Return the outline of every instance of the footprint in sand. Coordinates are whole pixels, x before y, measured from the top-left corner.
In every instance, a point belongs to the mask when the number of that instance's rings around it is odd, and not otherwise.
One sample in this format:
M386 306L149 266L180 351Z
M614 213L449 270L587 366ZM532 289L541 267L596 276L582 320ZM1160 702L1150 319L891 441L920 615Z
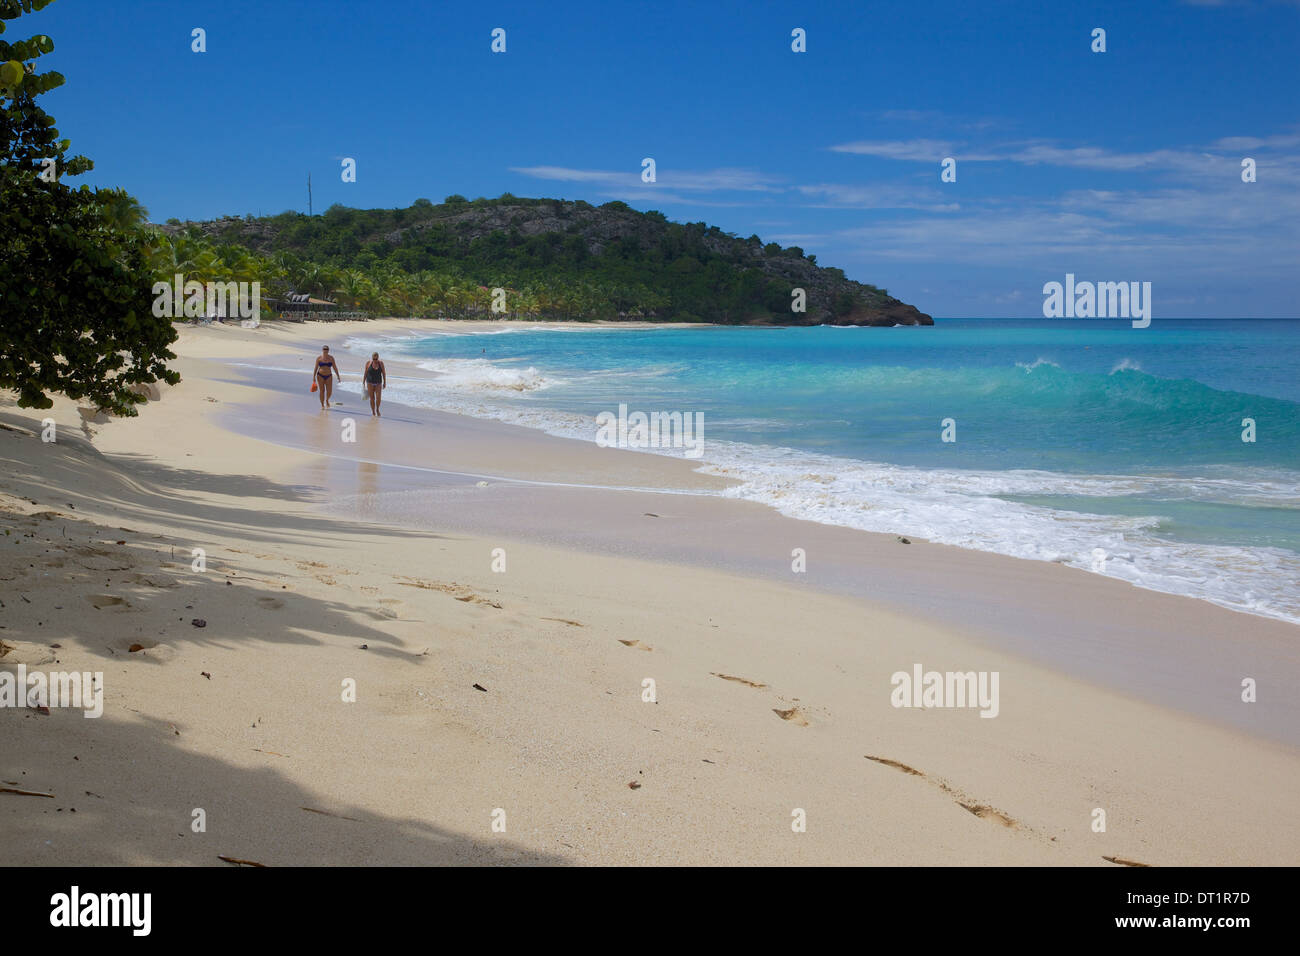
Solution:
M1012 828L1016 827L1016 821L1009 816L987 805L970 804L958 801L961 807L981 819L991 819L1005 827Z
M380 607L366 609L366 613L370 614L374 619L393 620L400 620L399 608L404 602L398 599L388 598L379 600Z
M739 683L745 686L757 689L764 689L768 686L764 683L751 681L741 677L724 674L716 672L710 672L712 676L729 681Z
M138 637L117 639L108 646L116 652L117 656L135 660L147 660L155 664L166 664L175 657L177 652L174 646L147 638Z
M782 720L793 723L798 726L809 726L809 721L798 707L795 706L785 710L774 708L773 712L779 716Z
M898 770L906 774L920 777L938 788L947 795L951 796L958 805L980 819L992 820L1009 829L1019 829L1020 825L1014 818L989 805L974 802L940 778L931 778L926 774L906 764L887 758L869 755L864 755L866 759Z
M448 594L457 600L466 603L472 603L501 609L502 605L476 593L471 589L453 582L449 584L408 577L398 580L399 585L437 591Z
M76 556L72 558L73 563L87 570L99 572L110 572L131 570L135 566L128 556L115 556L111 552L89 546L76 546L68 549L69 554Z
M55 653L45 646L11 639L11 644L0 639L0 658L8 665L24 664L29 668L46 665L55 661Z
M125 576L124 580L131 583L154 588L169 588L178 586L176 580L168 580L156 575L152 577L142 573L133 573Z
M126 600L120 597L109 595L88 595L87 598L95 609L101 609L109 607L120 607L124 609L128 609L132 606Z
M274 597L259 597L255 600L259 607L270 610L277 610L284 607L284 601Z
M898 769L910 775L925 776L922 772L903 763L886 758L878 757L867 755L866 758L875 762Z
M630 640L618 639L619 643L627 647L639 649L647 652L652 651L652 647L644 644L638 640Z
M806 714L797 704L792 704L788 709L772 708L772 712L785 721L801 727L809 727L811 723ZM768 689L768 684L761 682L753 681L742 677L711 671L709 675L754 689Z

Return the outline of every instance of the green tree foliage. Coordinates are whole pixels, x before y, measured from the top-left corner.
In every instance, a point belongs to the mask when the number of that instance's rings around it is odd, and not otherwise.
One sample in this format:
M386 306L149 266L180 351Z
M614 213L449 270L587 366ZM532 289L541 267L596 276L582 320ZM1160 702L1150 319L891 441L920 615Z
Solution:
M495 199L449 196L441 206L416 202L410 209L357 209L335 206L315 217L289 212L248 223L231 218L204 225L191 241L214 246L247 246L251 255L274 261L261 273L264 292L287 291L332 297L347 307L388 315L424 317L492 317L487 289L506 288L507 318L646 319L732 323L800 321L790 311L792 287L808 288L811 322L890 304L872 287L849 281L841 270L820 268L799 250L732 236L704 223L674 223L658 212L639 213L617 200L596 208L582 201L519 198L506 194ZM186 273L187 279L230 278ZM197 251L188 248L180 258L193 261ZM172 228L172 243L183 236Z
M0 317L0 388L17 389L21 407L48 408L54 392L121 414L135 415L134 405L144 400L132 387L161 380L175 384L180 378L164 362L175 357L167 348L177 337L170 319L153 317L151 285L157 249L155 236L143 228L143 209L122 190L71 189L62 179L89 171L94 165L83 156L69 157L70 141L60 138L53 119L35 104L36 97L65 82L58 72L37 73L33 61L55 49L52 39L42 34L13 43L5 37L7 23L47 6L50 0L0 0Z

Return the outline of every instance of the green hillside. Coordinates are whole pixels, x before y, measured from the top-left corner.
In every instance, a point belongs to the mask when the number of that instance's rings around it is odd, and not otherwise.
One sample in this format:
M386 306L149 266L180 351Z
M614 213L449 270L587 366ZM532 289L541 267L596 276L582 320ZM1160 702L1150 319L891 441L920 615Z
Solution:
M491 288L506 288L506 318L639 319L737 324L931 324L931 318L873 286L848 280L840 269L822 267L800 249L732 235L702 223L675 224L658 212L639 212L618 201L597 207L582 201L516 198L507 194L494 200L452 196L440 205L421 198L408 209L359 210L336 205L314 218L293 211L262 218L229 218L203 223L170 223L162 228L172 239L174 264L205 262L213 278L240 278L219 272L222 264L275 290L303 292L334 299L344 306L381 314L421 316L490 316ZM796 287L805 290L806 312L791 311Z

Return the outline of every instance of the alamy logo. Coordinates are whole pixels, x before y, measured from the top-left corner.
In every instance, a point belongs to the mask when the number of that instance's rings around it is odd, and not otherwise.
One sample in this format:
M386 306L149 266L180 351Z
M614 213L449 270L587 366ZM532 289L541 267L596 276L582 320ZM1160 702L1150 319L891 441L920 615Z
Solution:
M0 672L0 707L75 707L83 709L85 718L99 718L103 712L103 672L27 672L26 665L19 663L16 674L6 671Z
M135 936L148 936L151 931L151 893L119 893L81 894L78 886L73 885L69 893L54 894L50 900L51 905L50 924L55 927L131 927Z
M1043 286L1044 301L1042 314L1047 318L1075 317L1082 318L1131 318L1133 328L1147 328L1151 321L1151 282L1075 282L1075 274L1066 274L1065 283L1050 281Z
M184 281L183 275L177 273L172 284L160 281L154 284L151 291L155 298L152 308L153 316L160 318L229 318L254 319L260 315L261 282L213 282L201 283L196 280Z
M704 413L660 412L628 412L627 404L620 404L617 415L609 411L600 412L596 418L597 427L596 442L598 446L631 449L662 448L684 448L684 457L699 458L703 452Z
M893 707L941 708L978 707L982 718L993 718L999 714L999 672L923 672L921 664L916 663L911 674L900 670L891 676L891 703Z

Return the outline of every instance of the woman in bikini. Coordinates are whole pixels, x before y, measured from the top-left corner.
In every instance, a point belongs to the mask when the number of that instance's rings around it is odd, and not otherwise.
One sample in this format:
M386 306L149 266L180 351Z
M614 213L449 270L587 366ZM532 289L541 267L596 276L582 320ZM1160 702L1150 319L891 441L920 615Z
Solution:
M318 386L321 409L326 408L332 395L333 378L336 374L341 382L341 373L334 359L330 354L328 346L323 346L321 355L316 360L314 371L315 379Z
M379 354L375 352L365 366L364 375L365 388L368 395L373 415L382 417L380 410L382 389L386 386L386 370L384 364L379 358Z

